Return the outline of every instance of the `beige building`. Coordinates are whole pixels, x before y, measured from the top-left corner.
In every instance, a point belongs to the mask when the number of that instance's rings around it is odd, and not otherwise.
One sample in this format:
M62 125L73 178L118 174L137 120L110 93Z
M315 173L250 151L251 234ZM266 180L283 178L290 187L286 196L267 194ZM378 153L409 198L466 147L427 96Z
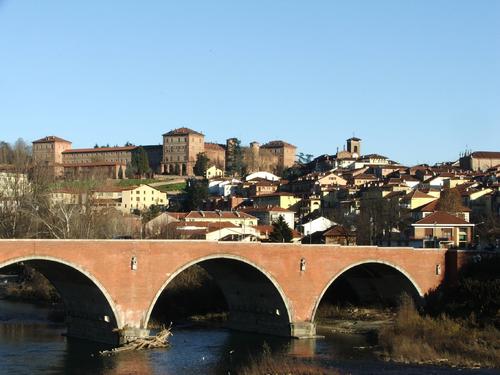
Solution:
M110 208L112 207L125 213L129 213L136 209L141 210L148 210L152 205L164 206L168 206L168 201L167 194L148 185L142 184L140 186L122 187L104 187L97 189L92 192L92 203L94 207L103 208Z
M40 167L46 167L49 174L56 177L60 177L64 174L62 153L66 150L71 149L71 142L55 136L46 136L46 137L33 141L32 144L33 159L36 165Z
M124 147L101 147L95 148L73 149L69 149L62 152L62 160L65 165L74 165L89 164L101 162L106 162L124 165L132 163L132 154L139 148L136 146L126 146Z
M182 127L163 134L163 160L161 164L161 169L162 173L181 175L194 175L193 170L198 154L205 152L205 144L204 140L205 136L201 133L195 131L186 127Z
M285 192L276 192L272 194L267 194L253 197L254 201L254 206L259 207L279 207L285 209L291 209L298 213L299 207L298 203L302 200L300 197L296 197L294 194Z
M71 148L71 142L65 140L55 136L48 136L33 142L33 157L36 165L48 167L51 174L56 177L75 178L90 178L94 177L113 178L125 177L127 165L131 163L132 159L132 154L139 148L135 146L119 147L109 147L74 149Z
M461 169L476 171L484 171L490 168L500 165L500 152L484 151L477 151L461 157L459 161Z
M222 177L224 173L223 170L222 170L218 168L214 165L213 165L207 169L205 173L205 177L208 179L210 179L218 177Z
M168 201L166 193L147 185L142 184L137 187L132 187L122 191L122 197L121 202L120 209L125 212L129 212L136 209L141 210L146 210L155 205L164 206L168 206Z
M260 146L260 156L265 158L266 154L276 157L276 168L282 170L291 167L295 163L296 157L296 146L280 140L272 141Z
M68 189L57 189L52 191L51 191L49 195L50 201L52 205L60 205L58 204L67 205L82 205L86 203L87 199L87 193L76 190Z
M437 197L431 195L418 190L414 190L402 198L401 202L404 207L412 210L424 206L437 199Z

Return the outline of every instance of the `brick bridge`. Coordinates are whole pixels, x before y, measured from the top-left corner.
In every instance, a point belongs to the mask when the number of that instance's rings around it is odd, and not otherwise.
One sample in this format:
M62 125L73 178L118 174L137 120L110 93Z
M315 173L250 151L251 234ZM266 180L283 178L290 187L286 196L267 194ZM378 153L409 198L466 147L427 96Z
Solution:
M418 298L439 285L444 279L444 274L456 274L458 261L465 253L437 250L427 250L408 248L346 247L323 245L306 245L164 240L0 240L0 269L21 262L32 265L48 278L59 292L64 302L67 315L68 335L82 338L111 343L146 334L151 313L160 294L178 274L194 264L198 264L209 272L220 287L226 299L230 313L228 326L235 329L295 337L315 337L315 312L327 289L340 277L345 277L354 291L362 298L395 296L404 291ZM120 328L120 334L112 331L116 328Z

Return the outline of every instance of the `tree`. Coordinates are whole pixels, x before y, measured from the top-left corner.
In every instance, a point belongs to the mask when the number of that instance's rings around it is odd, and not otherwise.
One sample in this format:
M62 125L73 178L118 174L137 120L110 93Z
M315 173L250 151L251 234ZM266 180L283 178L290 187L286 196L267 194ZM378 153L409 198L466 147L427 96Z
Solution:
M121 165L120 166L118 172L118 179L123 179L124 177L123 169Z
M146 174L150 172L148 156L146 152L143 147L140 147L132 153L132 158L131 162L132 168L132 172L136 175L140 176L141 178Z
M272 227L273 225L273 229L269 236L269 242L286 242L288 243L292 241L293 237L292 229L288 225L282 215L280 215L277 220L273 222Z
M193 169L195 175L198 176L205 176L206 172L208 168L209 159L206 154L206 153L202 152L204 153L198 153L197 155L196 162Z
M203 208L205 202L208 198L208 182L206 179L200 180L192 179L187 180L186 192L187 198L185 203L185 207L186 211L199 210Z
M244 161L243 154L241 146L241 141L237 138L233 138L228 146L228 150L227 152L228 156L228 160L227 164L228 168L228 174L235 176L242 176L246 168Z
M447 212L453 214L459 212L463 209L463 206L460 194L456 188L451 189L447 189L443 190L437 204L437 210Z
M134 168L133 168L131 163L127 162L126 166L125 175L128 179L134 178L135 175Z
M394 197L389 199L381 197L375 198L366 198L361 200L360 215L356 218L357 236L358 244L383 245L384 240L388 246L392 245L391 233L394 228L398 228L402 232L407 226L406 214L399 204L398 198Z

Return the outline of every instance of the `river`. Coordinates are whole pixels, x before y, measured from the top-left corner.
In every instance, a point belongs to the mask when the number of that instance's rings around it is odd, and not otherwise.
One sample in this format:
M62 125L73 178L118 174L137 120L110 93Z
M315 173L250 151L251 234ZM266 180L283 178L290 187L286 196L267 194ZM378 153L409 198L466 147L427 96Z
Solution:
M105 375L118 374L156 374L160 375L181 374L236 374L238 369L260 355L266 346L275 354L283 353L307 361L313 361L331 369L338 369L341 373L364 374L449 374L456 373L458 369L425 366L401 365L379 361L371 348L365 349L371 344L365 335L341 334L326 334L325 339L309 340L291 340L261 335L232 332L216 326L207 326L173 327L174 336L170 339L172 346L168 349L125 353L104 357L97 355L98 351L106 348L97 344L64 337L65 328L63 324L55 324L48 322L47 317L51 310L29 304L0 300L0 374L101 374ZM497 374L496 370L461 370L460 373L489 374Z

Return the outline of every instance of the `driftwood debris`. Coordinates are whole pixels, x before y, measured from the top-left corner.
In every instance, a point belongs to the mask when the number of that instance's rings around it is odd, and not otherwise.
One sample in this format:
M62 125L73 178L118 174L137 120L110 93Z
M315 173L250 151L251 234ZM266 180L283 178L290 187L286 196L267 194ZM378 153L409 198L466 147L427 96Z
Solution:
M168 339L172 334L170 327L168 328L164 328L156 335L142 338L138 338L124 345L117 348L110 350L100 351L99 354L102 355L109 355L118 353L126 351L139 350L153 349L160 348L166 348L170 346Z

